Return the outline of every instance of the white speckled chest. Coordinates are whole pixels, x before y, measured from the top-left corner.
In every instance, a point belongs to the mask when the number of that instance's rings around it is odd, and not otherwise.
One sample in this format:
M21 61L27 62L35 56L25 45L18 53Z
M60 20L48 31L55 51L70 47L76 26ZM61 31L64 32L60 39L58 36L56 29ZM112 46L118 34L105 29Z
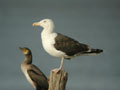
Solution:
M36 88L34 83L31 79L28 73L27 72L27 68L29 67L23 64L21 64L21 69L24 74L29 82L31 84L32 84L33 87Z

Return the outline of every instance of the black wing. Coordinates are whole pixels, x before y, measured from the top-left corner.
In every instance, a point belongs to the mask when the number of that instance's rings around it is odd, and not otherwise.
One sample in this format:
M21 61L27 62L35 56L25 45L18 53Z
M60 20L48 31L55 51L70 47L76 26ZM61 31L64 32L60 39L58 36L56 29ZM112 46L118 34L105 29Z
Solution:
M35 82L37 88L40 88L42 90L43 89L48 90L48 82L46 76L34 65L30 65L30 68L27 72L32 80L34 82Z
M77 41L69 37L63 35L59 33L58 33L57 37L55 39L56 43L54 45L56 49L64 52L69 56L72 56L78 53L82 53L88 51L89 49L88 45L87 45L80 43Z

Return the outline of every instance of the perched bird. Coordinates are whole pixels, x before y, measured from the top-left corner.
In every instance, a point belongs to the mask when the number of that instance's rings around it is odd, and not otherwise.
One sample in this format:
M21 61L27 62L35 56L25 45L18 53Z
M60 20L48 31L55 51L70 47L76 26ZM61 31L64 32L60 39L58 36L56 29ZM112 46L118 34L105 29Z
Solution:
M25 60L22 62L21 67L22 70L30 84L32 84L33 87L37 90L48 90L48 83L47 78L40 69L36 67L36 66L32 64L32 51L31 53L30 49L26 48L20 48L22 47L19 48L25 56Z
M84 55L95 55L100 53L104 51L100 49L94 49L89 46L85 44L80 43L77 41L67 36L63 35L59 33L55 33L54 30L54 24L52 20L50 19L44 19L38 22L33 23L33 26L39 26L43 28L43 31L41 33L42 43L43 47L47 53L48 53L53 56L60 58L61 58L61 64L59 68L54 70L54 71L59 72L62 68L64 60L65 59L70 59L77 56Z

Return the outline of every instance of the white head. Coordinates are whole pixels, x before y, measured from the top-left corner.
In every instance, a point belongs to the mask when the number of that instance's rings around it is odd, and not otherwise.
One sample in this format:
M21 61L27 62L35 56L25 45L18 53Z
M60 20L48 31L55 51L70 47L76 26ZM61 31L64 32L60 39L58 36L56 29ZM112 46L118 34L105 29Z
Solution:
M52 20L50 19L44 19L38 22L33 23L33 26L40 26L46 29L47 28L54 28L54 24Z

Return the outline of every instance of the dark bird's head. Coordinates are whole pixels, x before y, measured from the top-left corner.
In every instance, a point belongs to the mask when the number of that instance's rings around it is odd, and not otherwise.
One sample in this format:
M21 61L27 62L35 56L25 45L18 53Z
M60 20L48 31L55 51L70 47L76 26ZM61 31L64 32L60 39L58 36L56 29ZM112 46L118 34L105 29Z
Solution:
M25 56L27 55L31 55L32 54L30 49L25 47L21 48L23 47L19 47L19 48Z

